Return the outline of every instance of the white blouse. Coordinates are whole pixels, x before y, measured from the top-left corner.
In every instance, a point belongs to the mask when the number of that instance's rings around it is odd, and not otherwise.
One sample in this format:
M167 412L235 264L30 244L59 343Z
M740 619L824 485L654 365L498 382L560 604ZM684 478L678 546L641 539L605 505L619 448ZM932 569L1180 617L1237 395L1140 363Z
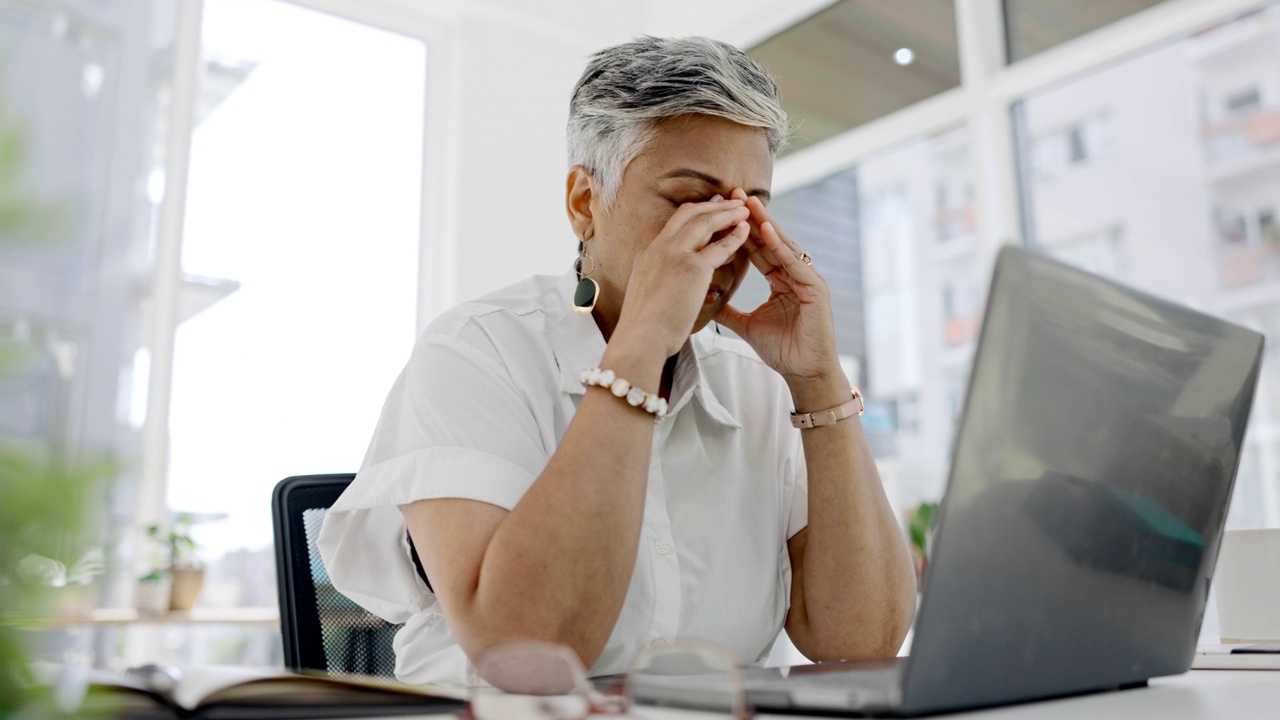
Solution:
M606 345L593 320L570 309L576 277L570 272L561 277L537 276L447 312L427 328L390 392L357 478L327 513L317 544L336 589L387 621L404 624L395 637L396 676L409 683L474 684L473 669L451 635L435 597L415 572L400 505L431 498L468 498L512 509L543 470L567 428L585 391L578 378L583 369L598 366ZM724 646L742 665L762 662L772 648L788 609L791 573L786 541L807 524L807 482L799 432L789 425L790 399L785 383L740 340L720 336L711 325L686 343L678 357L668 418L655 428L641 537L627 597L606 648L591 669L593 676L623 672L642 647L686 637Z

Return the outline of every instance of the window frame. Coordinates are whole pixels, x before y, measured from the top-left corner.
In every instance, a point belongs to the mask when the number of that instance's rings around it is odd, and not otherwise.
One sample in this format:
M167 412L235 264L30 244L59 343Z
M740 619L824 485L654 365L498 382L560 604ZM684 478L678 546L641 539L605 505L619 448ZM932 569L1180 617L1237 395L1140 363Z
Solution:
M955 4L962 85L782 158L775 167L774 192L779 195L848 169L869 156L904 141L962 125L968 125L979 258L989 266L1002 244L1024 242L1024 203L1018 169L1016 104L1021 98L1069 78L1105 67L1123 58L1209 28L1271 4L1269 0L1169 0L1015 63L1007 63L1003 0L956 0ZM352 3L347 0L284 0L295 5L422 40L429 48L424 126L417 329L453 302L458 290L452 273L455 244L432 239L455 237L459 156L450 140L463 124L458 114L463 67L457 29L462 21L450 5L410 5L394 0ZM146 343L151 355L146 414L142 435L137 524L161 521L166 511L169 408L176 331L188 162L200 71L200 39L204 0L180 2L178 31L174 48L173 101L169 110L164 201L161 205L153 273L155 317ZM741 21L737 34L746 38L748 26L761 38L777 30L777 21ZM816 12L831 2L807 0L802 11Z
M145 341L150 355L145 419L142 429L139 482L134 523L139 527L167 521L169 437L171 397L182 267L181 260L191 145L202 73L201 32L206 0L190 0L179 5L173 54L172 97L167 118L164 195L159 211L152 271L154 319ZM422 41L427 47L427 60L421 177L416 332L420 332L428 320L447 307L455 291L448 268L453 267L449 243L429 242L430 238L453 237L455 204L451 195L460 161L448 140L460 126L457 97L462 85L456 30L457 19L428 8L401 9L386 2L352 2L341 0L282 0L290 4Z

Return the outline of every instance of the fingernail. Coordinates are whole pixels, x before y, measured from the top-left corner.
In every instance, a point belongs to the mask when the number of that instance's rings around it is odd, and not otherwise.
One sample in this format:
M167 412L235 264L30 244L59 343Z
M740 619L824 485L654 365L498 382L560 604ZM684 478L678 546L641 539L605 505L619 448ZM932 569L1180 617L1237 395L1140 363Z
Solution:
M713 202L714 201L720 201L724 199L720 194L717 194L712 197Z

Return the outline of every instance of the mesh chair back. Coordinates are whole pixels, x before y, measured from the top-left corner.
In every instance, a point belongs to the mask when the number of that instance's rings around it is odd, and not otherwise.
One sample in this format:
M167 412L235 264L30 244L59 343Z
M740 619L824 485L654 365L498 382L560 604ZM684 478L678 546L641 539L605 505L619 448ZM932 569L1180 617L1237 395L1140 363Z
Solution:
M273 519L275 531L278 591L285 665L294 670L323 671L332 674L357 674L392 677L395 661L392 640L397 627L366 611L334 588L318 552L316 541L325 514L354 477L353 473L289 477L278 483L273 494Z

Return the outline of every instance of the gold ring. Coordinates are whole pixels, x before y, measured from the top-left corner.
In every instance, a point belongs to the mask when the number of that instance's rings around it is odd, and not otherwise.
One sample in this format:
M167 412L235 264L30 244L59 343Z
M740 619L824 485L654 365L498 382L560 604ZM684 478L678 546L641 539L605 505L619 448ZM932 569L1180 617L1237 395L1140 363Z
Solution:
M808 265L812 265L812 258L808 252L804 251L800 251L797 256L799 260Z

